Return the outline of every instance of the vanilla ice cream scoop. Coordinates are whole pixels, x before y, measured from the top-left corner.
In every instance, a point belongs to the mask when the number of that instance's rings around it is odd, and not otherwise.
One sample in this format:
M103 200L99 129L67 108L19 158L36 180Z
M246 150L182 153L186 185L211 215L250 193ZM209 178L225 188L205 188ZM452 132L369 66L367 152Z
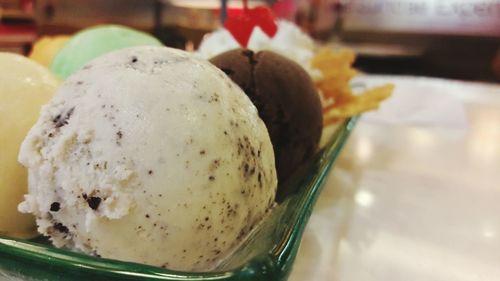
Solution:
M272 147L268 133L254 106L241 89L222 72L207 62L185 52L164 47L136 47L112 52L91 62L66 80L50 103L43 108L40 118L23 142L19 158L21 163L29 169L29 191L19 209L37 215L38 231L51 237L52 242L59 247L67 247L98 256L147 264L181 270L209 270L232 251L261 220L274 204L277 181Z
M20 55L0 52L0 235L13 236L23 238L36 236L35 218L31 215L18 213L17 206L22 200L24 195L27 191L27 176L26 169L16 161L20 145L29 130L37 120L42 105L49 101L59 84L58 79L46 68Z

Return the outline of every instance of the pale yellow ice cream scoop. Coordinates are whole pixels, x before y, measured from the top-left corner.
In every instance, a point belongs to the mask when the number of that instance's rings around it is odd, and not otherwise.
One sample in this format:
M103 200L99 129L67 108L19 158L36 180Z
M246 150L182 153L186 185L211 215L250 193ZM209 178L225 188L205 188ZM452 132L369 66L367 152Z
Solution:
M22 214L17 211L17 206L21 201L27 189L27 175L26 170L17 160L18 153L20 145L29 130L36 122L42 105L48 101L54 92L59 82L46 68L20 55L0 52L0 235L24 238L37 234L33 215Z
M54 58L58 53L61 49L72 36L66 35L59 35L57 36L45 36L36 41L30 54L29 58L49 68Z

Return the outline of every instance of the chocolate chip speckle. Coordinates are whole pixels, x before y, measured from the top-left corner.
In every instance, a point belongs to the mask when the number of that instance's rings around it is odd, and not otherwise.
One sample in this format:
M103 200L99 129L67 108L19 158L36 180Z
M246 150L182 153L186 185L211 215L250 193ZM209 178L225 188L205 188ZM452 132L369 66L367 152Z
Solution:
M92 196L93 197L88 197L86 200L90 208L94 210L97 210L102 200L100 197L96 197Z
M55 230L56 230L62 233L68 233L69 231L69 229L61 223L55 223L53 226Z
M59 211L60 209L60 203L58 202L53 202L50 207L50 211L55 212Z
M58 114L57 116L53 118L52 122L54 123L54 127L57 128L63 127L63 126L68 124L68 121L71 116L73 113L75 108L74 107L70 109L65 113Z

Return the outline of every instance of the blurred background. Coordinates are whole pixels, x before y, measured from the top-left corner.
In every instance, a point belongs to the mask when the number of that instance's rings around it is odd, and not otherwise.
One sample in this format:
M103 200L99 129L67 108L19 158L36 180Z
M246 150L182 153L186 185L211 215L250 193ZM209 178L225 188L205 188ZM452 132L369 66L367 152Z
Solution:
M358 53L357 68L370 73L417 75L479 81L500 82L500 0L270 0L250 1L249 6L266 4L271 6L278 17L293 21L321 43L336 43L352 48ZM169 46L185 49L194 49L205 34L220 27L220 1L209 0L0 0L0 50L27 53L38 37L51 34L70 34L85 27L102 23L118 23L151 32ZM228 7L236 9L241 8L242 0L228 0Z

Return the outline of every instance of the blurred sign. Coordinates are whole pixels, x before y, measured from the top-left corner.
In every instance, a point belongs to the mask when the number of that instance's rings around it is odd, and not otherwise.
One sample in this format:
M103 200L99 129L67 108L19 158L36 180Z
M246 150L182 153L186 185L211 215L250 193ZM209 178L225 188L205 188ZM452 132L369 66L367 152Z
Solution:
M486 36L500 36L500 0L351 0L346 3L344 29L350 31L381 31L429 33Z

